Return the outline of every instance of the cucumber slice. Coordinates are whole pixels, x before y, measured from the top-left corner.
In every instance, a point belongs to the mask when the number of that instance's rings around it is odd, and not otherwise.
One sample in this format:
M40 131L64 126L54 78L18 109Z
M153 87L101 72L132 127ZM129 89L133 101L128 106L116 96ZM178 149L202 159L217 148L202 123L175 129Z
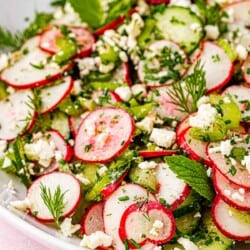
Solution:
M183 246L177 243L169 243L167 244L162 246L162 250L185 250Z
M164 13L156 13L155 17L157 21L157 26L160 31L165 38L173 41L177 43L189 54L198 46L200 42L204 35L204 31L202 25L202 21L192 12L188 8L177 6L172 6L165 9Z
M196 212L201 210L201 204L200 206L201 200L201 196L193 190L191 190L187 198L183 201L179 207L178 206L174 212L175 217L179 218L180 217L188 213L190 213L194 211L196 211Z
M192 128L190 130L190 135L192 138L206 142L214 142L222 140L225 137L227 130L226 124L222 118L218 116L219 117L216 117L215 121L212 127L208 129Z
M65 139L69 139L70 135L70 131L68 118L67 115L62 112L58 111L52 113L51 122L51 128L58 131Z
M144 187L150 191L155 193L156 192L157 184L155 173L155 171L151 169L142 169L136 166L137 167L132 167L129 172L129 179L134 183L136 183Z
M212 217L211 219L210 211L206 211L204 212L202 220L204 228L204 233L203 237L199 241L194 243L199 247L199 250L227 250L231 249L232 245L233 245L233 241L222 234L217 228L213 222Z
M6 84L4 82L0 81L0 100L1 100L8 96L8 94L6 90Z
M196 216L197 212L195 211L184 215L180 217L175 219L177 230L182 234L191 234L198 226L201 219L201 216Z

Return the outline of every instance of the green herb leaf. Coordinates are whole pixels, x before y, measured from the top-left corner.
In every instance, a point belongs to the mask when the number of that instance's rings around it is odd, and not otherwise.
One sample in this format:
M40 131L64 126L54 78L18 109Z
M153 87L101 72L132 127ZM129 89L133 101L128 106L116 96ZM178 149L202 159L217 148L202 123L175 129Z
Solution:
M72 7L79 15L82 21L83 21L87 23L93 28L97 28L101 26L103 22L104 16L103 10L102 10L100 1L98 0L68 0Z
M44 203L50 212L54 219L56 224L59 226L60 225L59 222L60 217L63 215L63 210L65 206L64 199L65 193L67 192L62 193L61 187L58 185L55 190L54 194L52 194L51 189L47 187L43 184L41 184L41 198L43 199Z
M10 49L17 50L23 42L24 41L22 33L18 32L14 34L12 34L9 30L2 27L0 27L0 49Z
M189 158L179 155L177 156L168 156L164 158L166 163L168 164L170 168L178 177L186 182L194 190L202 196L210 201L212 201L214 196L214 192L212 187L211 182L206 173L206 169L199 163L189 159Z

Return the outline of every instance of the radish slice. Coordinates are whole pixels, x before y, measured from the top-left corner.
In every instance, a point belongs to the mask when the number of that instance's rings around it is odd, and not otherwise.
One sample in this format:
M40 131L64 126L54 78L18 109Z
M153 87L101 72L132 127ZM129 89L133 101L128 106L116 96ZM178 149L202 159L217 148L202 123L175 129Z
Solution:
M244 78L247 84L250 84L250 56L248 56L248 57L245 61L242 67L243 72L244 74Z
M119 230L121 218L125 210L131 205L138 201L144 202L150 200L155 202L155 197L151 194L145 189L138 185L134 184L127 184L117 188L106 201L104 206L104 210L103 212L105 232L113 238L113 245L115 249L125 250L125 247L119 235Z
M1 74L1 80L5 82L9 85L15 88L23 89L36 87L41 86L47 84L51 81L59 79L64 71L69 69L72 65L67 65L62 67L52 62L48 63L50 56L49 54L44 52L37 47L40 39L39 35L36 37L32 38L22 47L20 55L16 61L9 67L4 70ZM28 51L27 55L22 51Z
M111 161L115 157L121 153L127 148L131 141L134 133L134 122L131 116L127 112L122 109L118 108L105 107L97 109L91 112L86 116L81 125L76 136L75 143L75 156L80 159L86 162L106 162Z
M22 134L30 129L34 123L35 115L35 108L32 102L34 96L31 90L19 90L10 95L6 98L0 101L0 108L1 112L0 119L0 139L5 140L10 140L15 139L18 135Z
M213 166L224 176L230 181L235 184L238 185L243 188L250 188L250 174L246 168L247 167L243 166L238 162L237 161L233 163L227 158L222 155L221 152L216 152L215 153L214 148L220 147L218 143L211 143L208 145L207 152L208 156L210 159ZM234 172L235 173L231 173L230 169L232 168L233 166Z
M110 81L123 84L126 83L130 86L132 85L132 81L130 76L130 72L129 65L128 63L122 63L115 71L113 74L112 79Z
M248 107L249 102L250 98L250 88L246 86L242 85L233 85L229 87L222 93L225 94L230 94L232 97L234 101L238 106L241 112L243 121L250 122L250 111Z
M179 205L183 202L188 195L190 190L189 186L182 180L177 177L170 169L166 163L161 163L157 165L156 172L156 178L159 186L158 190L156 194L157 200L161 202L164 201L164 204L166 201L166 204L170 205L172 210L173 210Z
M250 25L249 24L249 17L250 5L250 1L248 0L242 1L237 1L231 4L230 4L223 8L224 11L229 12L233 14L233 18L234 22L242 22L244 26Z
M186 117L186 118L181 121L178 125L176 129L176 135L177 141L182 135L182 133L190 127L189 122L189 116Z
M173 215L171 211L159 203L154 201L150 201L146 203L136 203L129 206L124 212L122 216L119 229L119 233L120 237L123 241L127 239L131 239L143 246L147 240L155 244L164 244L170 240L173 236L175 232L175 223ZM135 248L131 243L129 248Z
M73 135L76 136L78 130L83 120L82 116L81 115L79 116L70 116L69 119L69 123L70 129Z
M172 100L168 93L168 92L171 88L170 86L166 86L164 87L160 87L156 89L155 89L149 93L149 96L153 98L153 99L158 105L159 106L155 108L156 113L162 118L168 118L175 119L179 121L183 120L187 115L187 114L178 110L179 108L178 106L172 103Z
M237 240L249 240L250 238L250 226L249 213L236 210L228 205L222 200L220 196L217 196L213 203L212 212L212 216L215 224L222 233L228 237ZM244 220L247 219L244 217L248 217L248 221Z
M62 217L67 217L74 213L78 206L80 202L81 194L81 190L80 185L76 178L69 174L60 172L55 172L48 174L44 175L39 178L32 183L28 190L27 197L31 203L30 212L34 215L37 220L44 222L54 222L54 218L45 204L41 196L42 192L41 191L41 185L43 185L50 190L52 195L53 195L57 187L60 187L62 195L64 193L63 201L64 207L62 213Z
M68 27L69 31L70 31L74 34L77 44L80 48L80 50L77 54L76 56L79 57L83 57L87 56L92 52L92 48L94 44L95 40L93 36L90 32L90 31L84 28L80 27ZM46 52L52 54L54 54L60 51L60 49L56 44L56 39L63 36L61 32L59 27L54 27L49 30L46 30L41 36L41 38L39 44L40 49L41 49Z
M97 90L93 92L91 96L91 99L95 101L98 105L102 105L103 107L102 98L105 98L105 104L106 106L110 104L114 104L122 101L120 97L114 91L110 91L106 92L105 90Z
M189 133L191 128L189 127L183 132L181 136L179 136L177 142L178 146L184 150L185 152L189 153L189 158L198 161L202 161L207 165L209 166L211 163L207 155L207 151L206 153L208 143L192 138Z
M49 112L55 109L70 93L73 87L73 82L72 78L70 76L63 78L61 82L58 85L57 81L54 85L44 87L38 91L41 99L41 108L40 113L44 114Z
M240 210L249 211L250 211L250 189L246 189L242 188L239 186L232 183L219 172L218 170L214 169L213 174L213 183L215 188L217 192L223 200L231 206L232 206Z
M164 3L166 4L169 3L169 0L147 0L148 3L152 5L156 5Z
M206 87L208 92L211 92L219 89L226 85L231 78L233 73L233 64L228 56L222 48L213 42L205 41L204 43L203 50L200 56L197 60L200 60L201 64L202 66L203 64L203 70L205 71ZM193 64L193 66L189 69L188 74L193 73L194 66L196 64Z
M81 226L82 234L89 235L96 232L97 231L104 231L103 211L104 204L105 203L101 202L99 203L95 203L89 207L88 211L85 213L83 217L81 222Z
M148 48L144 55L147 58L153 59L157 53L158 57L160 57L159 56L162 50L162 49L167 48L165 49L170 49L172 54L178 54L182 57L184 62L183 63L179 63L170 68L172 69L170 70L174 70L179 73L181 77L186 71L187 58L185 52L181 49L179 45L171 41L165 40L158 40L160 41L153 42ZM159 82L159 79L163 79L163 74L165 78L166 76L169 72L169 68L166 67L161 69L162 70L157 73L152 73L153 78L154 77L158 79L147 79L147 74L149 74L145 72L145 66L147 66L152 67L148 65L150 63L147 63L147 65L145 60L141 60L138 65L138 70L137 72L140 82L147 84L147 85L152 87L156 86L160 86L172 83L175 79L169 79L162 83Z
M158 150L154 151L148 150L140 150L139 153L140 156L144 158L147 158L160 157L174 155L179 154L178 150Z

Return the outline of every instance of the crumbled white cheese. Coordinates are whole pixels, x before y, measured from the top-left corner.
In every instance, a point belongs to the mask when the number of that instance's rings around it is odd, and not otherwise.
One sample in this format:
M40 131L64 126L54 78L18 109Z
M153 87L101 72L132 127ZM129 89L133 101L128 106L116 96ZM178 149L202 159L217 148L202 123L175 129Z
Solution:
M154 123L154 119L151 118L153 117L148 116L146 117L142 120L141 121L136 123L136 127L140 129L149 133L151 133L151 132L153 129Z
M7 147L7 141L5 140L0 140L0 158L2 158L3 157Z
M145 170L148 169L152 169L156 168L157 164L155 161L144 161L140 163L139 162L138 167Z
M48 167L55 156L55 149L56 151L55 143L52 141L48 141L45 139L40 139L32 143L25 144L24 147L24 151L28 159L38 161L38 163L44 167Z
M11 207L13 208L24 212L31 208L32 208L32 205L31 201L27 198L26 198L23 200L11 201L10 204Z
M62 233L65 237L73 237L71 236L81 228L80 224L72 225L72 218L65 218L61 224L60 225L60 229Z
M55 150L54 155L56 161L58 162L63 159L63 156L61 151L57 150Z
M198 250L198 248L193 242L186 238L182 237L178 239L177 242L183 246L185 250Z
M170 6L174 5L175 6L190 7L191 5L191 1L189 0L171 0L169 4Z
M126 62L128 61L128 57L126 53L124 51L120 51L119 54L119 59L120 57L121 61Z
M80 80L75 80L73 84L73 88L72 93L73 95L77 95L81 93L82 91L82 81Z
M120 87L119 87L115 89L115 93L119 95L120 98L124 101L129 101L132 96L132 92L129 86L122 86Z
M102 64L102 62L99 66L99 71L102 73L108 73L114 69L115 65L113 62L111 62L107 64Z
M190 25L190 29L195 32L200 32L202 29L201 25L199 24L201 23L193 23Z
M112 245L112 237L108 235L101 231L96 231L96 232L89 235L84 235L82 241L80 242L80 246L88 249L92 249L94 250L98 247L108 247Z
M207 176L210 177L212 176L212 168L209 167L206 172Z
M153 128L152 132L149 138L149 140L153 142L158 146L166 148L170 148L175 142L176 138L176 133L173 131L162 128Z
M80 174L76 174L75 176L79 181L85 185L89 185L90 183L89 179L85 178L81 172Z
M1 54L0 57L0 71L1 71L8 66L9 60L9 55L7 54Z
M197 105L197 107L199 107L203 104L206 104L210 102L210 98L207 96L203 96L198 100Z
M164 226L164 223L163 222L159 220L155 220L150 231L149 230L149 234L150 234L157 237L161 232Z
M221 154L225 156L229 156L233 147L231 144L231 141L229 140L224 140L226 141L221 141L220 144L220 150Z
M142 15L146 15L150 14L150 10L149 5L145 2L147 1L142 0L138 0L137 3L137 7L136 7L138 11L139 14Z
M243 45L239 44L238 44L235 49L237 56L239 60L245 60L248 56L248 51Z
M241 164L245 166L248 172L250 173L250 155L248 154L247 156L246 154L241 162Z
M219 26L213 25L206 25L205 28L206 33L206 37L211 40L215 40L218 39L218 38L220 34L218 27Z
M102 177L102 175L103 177L106 172L107 172L108 168L104 165L99 169L97 171L98 175Z
M201 213L200 212L196 212L194 216L192 217L197 218L201 218Z
M204 129L209 128L215 121L215 119L217 115L218 114L216 109L209 104L202 104L199 108L197 114L190 116L189 121L190 126L193 127Z
M80 76L83 77L86 75L88 75L90 72L95 70L96 68L96 62L95 58L88 57L81 59L77 59L76 61L78 65L80 72Z
M2 166L3 169L6 168L10 167L12 164L12 163L9 157L6 156L4 159Z
M136 47L137 43L136 38L140 35L141 31L141 30L144 26L144 22L142 18L138 13L133 13L131 17L131 22L126 26L126 30L128 35L127 45L130 50L134 49Z

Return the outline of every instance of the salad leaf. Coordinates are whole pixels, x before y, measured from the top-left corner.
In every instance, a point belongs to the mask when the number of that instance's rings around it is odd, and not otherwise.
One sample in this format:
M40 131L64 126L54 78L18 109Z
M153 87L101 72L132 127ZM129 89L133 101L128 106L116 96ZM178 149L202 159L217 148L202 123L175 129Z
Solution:
M178 155L174 156L168 156L164 158L166 163L168 164L170 168L178 177L186 182L194 190L209 201L213 201L214 193L211 182L209 178L206 173L206 169L199 163L188 158L184 156Z
M101 3L100 0L68 0L72 7L79 15L82 21L86 22L87 23L93 28L97 28L101 26L103 22L104 17L104 13L101 7Z

